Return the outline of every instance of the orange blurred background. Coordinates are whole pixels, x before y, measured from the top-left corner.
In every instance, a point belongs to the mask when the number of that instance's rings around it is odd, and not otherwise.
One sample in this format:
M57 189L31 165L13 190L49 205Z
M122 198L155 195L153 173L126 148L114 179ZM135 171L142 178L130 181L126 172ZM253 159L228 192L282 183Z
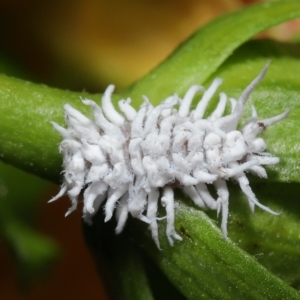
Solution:
M197 28L219 15L258 1L243 0L213 0L209 1L193 0L134 0L130 1L120 0L73 0L65 1L27 0L0 1L0 49L3 55L20 69L21 77L37 82L57 87L77 90L100 91L108 84L113 83L122 88L140 78L164 59ZM84 243L81 233L81 216L79 210L65 219L64 214L70 202L65 198L50 205L45 203L59 190L46 190L40 200L43 204L37 226L40 230L58 241L62 250L62 254L46 281L36 281L26 296L16 289L16 277L4 246L0 248L0 299L79 299L106 299L103 285L97 274L91 257ZM268 31L267 35L283 40L290 39L299 27L299 21L294 21Z
M249 0L137 0L72 0L66 1L30 0L24 1L18 0L6 1L0 2L0 35L2 51L9 55L12 60L23 67L32 80L58 87L81 90L98 91L112 83L121 88L131 83L141 77L169 55L179 43L183 41L199 27L220 14L240 8L244 6L259 1ZM272 31L268 34L283 39L289 39L294 32L295 22Z

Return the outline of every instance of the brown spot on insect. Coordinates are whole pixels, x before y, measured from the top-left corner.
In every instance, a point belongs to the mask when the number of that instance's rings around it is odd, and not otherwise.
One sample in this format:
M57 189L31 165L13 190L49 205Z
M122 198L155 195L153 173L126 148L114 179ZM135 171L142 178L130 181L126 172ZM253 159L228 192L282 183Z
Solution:
M176 188L180 188L181 186L181 184L179 180L175 179L174 181L168 183L166 186L173 188L172 189Z
M265 124L263 122L259 122L257 123L259 127L263 130L267 129L266 128Z
M240 164L242 164L246 162L247 160L247 155L245 155L237 162Z

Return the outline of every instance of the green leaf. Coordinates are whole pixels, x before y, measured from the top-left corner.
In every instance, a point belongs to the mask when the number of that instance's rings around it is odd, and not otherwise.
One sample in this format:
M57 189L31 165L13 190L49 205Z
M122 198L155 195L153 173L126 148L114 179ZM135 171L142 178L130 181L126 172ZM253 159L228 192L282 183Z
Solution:
M294 199L298 199L300 184L290 183L273 183L263 182L250 185L260 202L269 207L273 210L281 213L278 217L256 208L255 213L251 213L248 207L247 201L237 187L233 186L231 190L230 214L229 227L229 235L236 246L243 249L255 257L256 260L274 274L299 291L300 289L300 255L299 251L300 243L300 237L299 233L300 223L300 203ZM216 217L210 213L210 217Z
M300 2L297 0L288 0L286 1L276 1L260 3L232 13L221 16L200 29L195 33L184 43L168 58L164 62L122 94L132 96L136 104L140 102L140 96L146 93L150 100L156 104L166 97L175 92L182 94L193 84L203 84L233 52L236 49L245 42L257 34L271 27L283 22L300 17Z
M134 260L140 266L140 253L135 253L135 258L128 256L128 249L134 245L142 252L146 253L166 275L175 287L188 299L299 299L299 293L278 279L277 276L299 290L300 265L299 242L299 205L295 206L287 200L296 196L299 185L282 184L275 189L272 185L265 186L261 182L253 188L255 192L258 190L257 196L264 199L264 203L276 211L282 210L283 214L278 217L258 209L253 215L249 210L246 199L235 186L230 185L231 199L230 205L229 234L230 240L225 240L219 228L216 212L209 212L210 218L204 212L192 205L191 200L183 196L181 192L176 193L177 197L176 208L176 230L182 236L183 241L175 243L174 247L170 246L165 235L165 221L160 221L159 226L159 233L162 251L158 250L151 237L147 224L143 224L138 220L130 220L126 230L119 236L114 236L114 222L104 225L102 211L95 216L91 227L85 225L85 235L100 265L106 262L109 271L114 271L113 276L114 284L119 287L118 292L122 292L122 281L130 287L132 283L127 283L130 279L135 283L140 279L144 280L145 275L131 267ZM171 285L165 284L155 299L165 299L172 291ZM162 278L160 272L152 268L152 277ZM142 292L147 286L145 282L135 287ZM274 273L276 277L267 271L260 263ZM240 248L252 253L254 257L250 256ZM123 269L122 265L131 264L129 268ZM126 275L130 268L131 274L129 279ZM172 299L182 299L173 294ZM160 216L165 214L161 208ZM290 191L285 194L285 188Z
M147 252L163 271L177 288L189 299L299 299L299 293L270 273L264 268L252 257L231 242L225 239L219 229L214 222L201 211L191 207L190 199L187 204L182 194L178 199L176 217L176 230L183 237L183 241L175 243L174 248L169 245L164 233L165 229L160 222L160 232L161 242L163 250L158 252L145 227L143 231L137 222L130 225L140 232L134 234L137 244L142 245L142 249Z

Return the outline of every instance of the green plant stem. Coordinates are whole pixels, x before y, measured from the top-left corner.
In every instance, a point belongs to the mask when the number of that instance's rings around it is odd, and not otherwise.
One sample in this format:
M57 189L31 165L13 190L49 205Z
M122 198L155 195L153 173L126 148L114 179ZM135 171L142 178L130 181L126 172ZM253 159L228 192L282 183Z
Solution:
M61 175L60 177L62 158L58 151L58 146L61 140L61 138L53 128L50 122L53 121L63 124L63 105L70 102L75 107L81 104L80 97L88 97L91 99L99 100L99 95L88 95L85 93L78 93L60 90L1 75L0 76L0 110L1 114L0 121L0 158L5 162L59 184ZM87 111L86 107L82 105L79 110Z

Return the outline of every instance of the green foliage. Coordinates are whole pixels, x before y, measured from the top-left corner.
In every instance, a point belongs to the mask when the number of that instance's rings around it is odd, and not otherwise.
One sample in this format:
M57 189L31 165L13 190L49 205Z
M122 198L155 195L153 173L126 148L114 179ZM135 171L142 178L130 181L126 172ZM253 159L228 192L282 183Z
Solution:
M268 170L270 180L251 179L255 182L253 188L261 202L283 213L279 216L274 216L258 209L253 215L249 212L244 198L235 186L231 185L229 240L225 240L212 219L218 221L212 212L205 213L192 206L191 202L178 192L177 199L176 229L185 239L173 247L169 246L164 235L164 227L160 228L163 251L157 250L146 227L138 222L131 222L121 240L117 236L108 240L107 225L103 225L102 215L96 216L93 227L85 227L86 240L98 261L104 257L112 271L112 277L120 290L115 289L121 299L139 299L145 293L145 299L151 299L151 284L153 277L164 278L167 288L160 293L175 293L180 300L183 296L189 299L299 299L299 293L289 285L299 289L300 275L299 267L300 225L299 205L295 202L300 186L299 150L300 90L300 46L296 44L284 44L271 41L258 41L245 42L263 30L280 23L300 16L300 1L274 1L252 6L240 11L218 18L198 31L163 63L138 82L120 93L118 97L130 96L136 104L141 103L141 94L147 94L154 103L175 92L183 94L191 84L198 83L207 86L212 79L218 76L224 79L222 90L232 97L236 97L260 71L267 60L272 60L267 76L251 96L250 103L254 103L262 119L276 115L290 107L290 116L284 121L269 128L265 136L270 152L281 158L280 164ZM70 103L82 111L87 110L80 102L78 93L57 90L4 76L0 76L0 87L0 155L3 160L43 177L58 182L61 160L56 148L60 139L48 122L52 120L63 124L63 103ZM144 268L144 256L147 261L153 261L158 268L153 268L152 278ZM107 259L113 254L117 257L123 257L135 266L131 267L119 259ZM79 94L96 100L100 95ZM133 295L128 292L129 286L136 291Z
M18 276L19 284L22 288L27 288L33 279L39 278L45 276L50 269L58 254L58 246L53 240L36 231L34 227L39 208L38 198L45 187L50 185L46 181L1 162L0 165L0 236L7 244L13 257Z

